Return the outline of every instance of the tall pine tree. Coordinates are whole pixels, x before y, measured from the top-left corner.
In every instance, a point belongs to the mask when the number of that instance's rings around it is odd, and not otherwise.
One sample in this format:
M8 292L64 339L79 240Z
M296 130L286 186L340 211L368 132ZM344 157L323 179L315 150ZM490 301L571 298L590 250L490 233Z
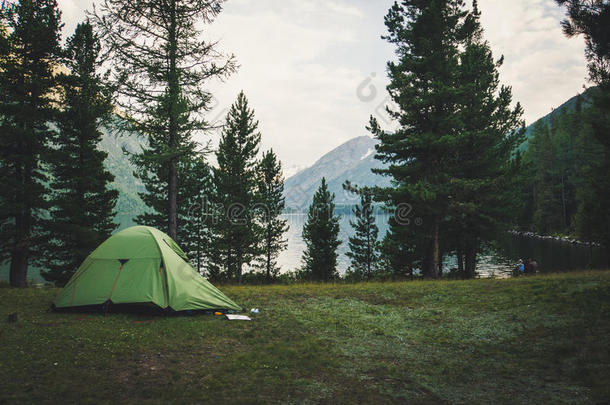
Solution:
M197 145L191 138L194 133L208 131L212 126L201 116L211 105L211 95L203 86L211 79L225 77L234 71L235 63L232 57L226 57L219 52L215 43L202 38L201 25L211 23L222 10L223 0L202 1L190 0L149 1L144 0L103 0L99 12L93 15L95 23L103 34L108 48L114 59L115 80L119 85L118 105L128 116L129 128L148 137L148 146L133 160L139 168L139 173L152 195L147 202L150 207L166 218L165 228L171 238L178 239L178 200L181 159L188 161L195 152ZM164 186L161 191L154 183L155 179L163 181ZM159 200L163 203L152 203L151 199Z
M320 186L314 195L312 203L309 208L306 222L303 227L302 236L306 246L303 256L305 275L312 280L323 281L329 281L337 277L337 249L342 242L338 239L339 229L339 219L334 213L335 206L334 201L334 195L329 192L325 178L322 178Z
M284 181L281 164L272 149L264 153L259 165L258 171L259 179L258 186L260 218L262 230L262 264L261 266L264 270L267 281L270 281L273 276L279 271L276 261L278 254L287 247L287 239L283 236L288 230L287 220L280 218L285 206L285 200L283 195L284 187Z
M28 265L42 250L34 248L40 240L36 236L40 234L44 211L47 207L44 164L48 154L48 143L51 132L49 125L55 114L54 98L56 83L53 71L60 54L60 14L56 0L21 0L17 3L2 3L0 14L0 143L0 176L4 181L0 190L0 262L10 261L10 282L12 286L26 287Z
M353 213L357 221L350 221L350 225L355 229L355 236L349 238L348 246L349 250L345 255L351 259L350 273L359 278L370 279L377 267L377 262L379 257L378 250L378 228L375 222L374 209L372 203L372 198L370 192L364 191L361 194L361 200L360 204L353 208Z
M512 222L511 213L514 201L506 195L514 190L510 168L511 157L522 136L523 123L521 119L522 109L519 104L512 108L512 93L510 87L500 86L498 68L503 64L503 58L496 62L488 44L483 38L483 31L479 21L480 14L475 0L472 11L466 17L460 29L465 44L459 53L455 88L460 89L459 106L455 123L457 130L452 140L453 146L448 165L449 185L448 228L453 228L458 234L451 240L459 240L455 248L460 262L462 258L467 277L475 277L476 257L483 240L490 240ZM453 250L446 246L445 251Z
M214 233L215 235L214 252L210 265L214 267L212 273L223 272L228 279L236 279L241 283L244 265L249 265L259 252L260 225L256 222L257 186L257 158L261 137L254 115L254 110L249 107L245 94L241 91L236 101L230 108L216 155L218 167L214 169L214 195L213 202L217 210L215 217Z
M421 254L419 264L425 277L436 278L441 260L440 234L442 220L447 214L456 130L460 129L460 118L457 112L461 89L455 86L458 72L459 46L464 40L461 28L465 15L462 1L446 0L405 0L394 3L384 20L390 34L383 38L396 46L397 61L388 62L390 83L388 90L397 107L388 110L392 118L400 124L400 128L393 132L384 131L375 119L371 118L369 129L380 141L376 157L389 165L387 169L375 170L380 174L391 176L395 186L375 191L376 199L398 209L408 203L413 209L413 213L424 220L417 231L417 238L409 239L413 232L404 231L407 221L391 219L389 237L397 239L385 246L404 250L404 245L415 244L415 250ZM401 263L399 267L410 267L409 263ZM403 255L401 260L406 260L409 256ZM394 258L402 257L395 253Z
M213 191L213 182L212 169L205 161L204 156L196 156L188 161L182 161L178 169L181 174L179 183L178 204L178 238L181 242L181 247L201 275L205 270L205 263L209 254L209 250L212 243L212 228L206 217L206 200ZM163 221L160 215L156 220Z
M59 285L65 284L74 272L91 251L107 238L116 227L113 221L118 192L108 187L115 177L105 169L104 163L107 153L97 149L102 136L99 126L102 121L109 118L113 108L110 91L96 71L99 64L100 45L89 21L78 25L73 36L68 39L63 62L70 73L58 75L61 86L60 99L62 106L56 121L58 130L53 139L50 154L51 193L50 208L50 219L47 224L49 234L45 256L47 271L42 273L44 278Z

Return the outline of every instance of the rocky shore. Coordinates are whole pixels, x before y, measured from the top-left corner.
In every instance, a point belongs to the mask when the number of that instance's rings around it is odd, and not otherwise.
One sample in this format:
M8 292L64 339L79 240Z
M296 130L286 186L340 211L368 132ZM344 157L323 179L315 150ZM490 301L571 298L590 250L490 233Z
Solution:
M587 242L568 237L554 236L540 235L533 232L519 231L514 230L508 232L511 234L517 236L536 239L549 240L577 245L588 246L601 247L601 244L594 242Z

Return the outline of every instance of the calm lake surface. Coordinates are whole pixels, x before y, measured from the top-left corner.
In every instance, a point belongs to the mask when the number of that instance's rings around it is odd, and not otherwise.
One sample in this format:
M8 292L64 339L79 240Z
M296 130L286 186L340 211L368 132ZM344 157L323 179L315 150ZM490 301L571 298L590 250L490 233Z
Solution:
M609 268L605 258L605 253L602 249L551 240L530 238L515 236L507 233L486 246L483 253L479 255L477 269L479 277L507 277L511 275L512 270L520 258L533 258L539 263L539 272L566 271L572 271L590 268L597 269ZM305 245L301 236L303 225L306 219L306 214L287 214L283 216L288 222L290 228L287 233L288 247L278 258L278 263L284 272L294 271L302 265L302 255ZM343 242L339 247L338 270L343 275L349 266L349 259L344 255L348 248L348 238L354 234L353 229L350 225L350 221L355 221L355 217L351 215L340 215L340 238ZM389 215L376 215L376 221L380 239L387 232ZM457 267L455 257L448 256L444 261L444 272ZM43 281L37 269L31 267L27 277L36 282ZM8 280L9 274L9 265L5 264L0 267L0 280Z
M602 249L551 240L521 237L507 233L485 247L483 253L479 255L477 269L479 277L507 277L511 275L513 269L520 258L533 258L539 263L539 272L568 271L579 270L589 268L597 269L608 268L605 257L605 253ZM278 262L283 271L292 271L302 266L302 253L305 248L301 233L307 214L287 214L283 217L288 220L290 228L287 234L288 244L288 249L279 256ZM348 238L354 234L350 221L355 221L355 217L351 215L340 215L340 238L343 242L339 248L338 269L341 274L345 273L349 265L349 259L344 255L348 248ZM379 239L387 232L389 215L376 215L376 223L379 228ZM457 267L456 257L449 256L444 259L444 272Z

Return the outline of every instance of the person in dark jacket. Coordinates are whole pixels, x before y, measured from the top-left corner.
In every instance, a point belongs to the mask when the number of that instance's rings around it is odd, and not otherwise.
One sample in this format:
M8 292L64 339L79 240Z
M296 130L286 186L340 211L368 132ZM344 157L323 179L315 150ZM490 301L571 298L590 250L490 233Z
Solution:
M530 274L536 274L538 269L538 263L533 259L531 259L529 263L529 270Z

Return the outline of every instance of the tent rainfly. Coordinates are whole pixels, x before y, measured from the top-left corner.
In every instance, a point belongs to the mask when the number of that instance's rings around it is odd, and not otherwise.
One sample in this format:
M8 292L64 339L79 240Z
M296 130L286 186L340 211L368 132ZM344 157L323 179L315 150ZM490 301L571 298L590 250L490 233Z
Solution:
M55 307L59 309L64 308L98 305L110 302L114 304L154 304L163 309L170 309L175 311L198 310L226 310L241 311L240 307L205 279L192 267L183 251L168 235L152 227L135 226L123 230L110 237L89 255L56 298Z

